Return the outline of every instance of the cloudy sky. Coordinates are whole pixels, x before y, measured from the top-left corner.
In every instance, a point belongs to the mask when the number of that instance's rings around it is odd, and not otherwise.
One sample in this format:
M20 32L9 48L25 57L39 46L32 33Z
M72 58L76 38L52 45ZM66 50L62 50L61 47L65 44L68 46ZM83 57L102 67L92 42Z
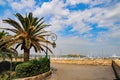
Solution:
M0 27L10 27L10 26L3 23L2 24L2 19L11 18L16 19L13 14L17 13L18 12L24 15L25 14L29 12L33 12L34 16L40 17L45 17L46 24L47 23L53 25L49 27L48 26L47 30L51 30L52 32L56 33L58 37L57 42L56 40L57 45L56 49L53 50L55 55L58 54L69 54L76 53L88 56L110 56L115 54L120 56L120 0L0 0Z

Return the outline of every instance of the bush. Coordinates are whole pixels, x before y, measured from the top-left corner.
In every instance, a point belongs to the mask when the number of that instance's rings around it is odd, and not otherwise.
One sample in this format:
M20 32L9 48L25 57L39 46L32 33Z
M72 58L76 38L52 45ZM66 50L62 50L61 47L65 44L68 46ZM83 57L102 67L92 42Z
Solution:
M32 64L25 62L27 63L24 63L17 65L15 70L16 72L16 76L20 78L22 77L26 77L30 76L31 70L32 72L31 68Z
M9 71L10 69L10 67L11 63L8 61L4 61L0 62L0 73L3 73L5 71ZM22 62L12 62L12 67L12 71L15 71L16 66L19 64L24 63Z
M50 59L46 58L40 58L39 61L41 65L41 68L40 73L42 73L46 72L50 70Z
M0 61L0 73L2 73L2 72L10 70L10 62L6 61L2 61L1 63Z
M46 58L42 58L38 60L32 60L28 62L27 62L17 65L16 70L15 68L16 73L16 77L20 78L24 77L28 77L33 76L44 73L50 70L50 60Z
M41 73L40 71L41 69L41 65L39 61L37 60L32 60L28 62L32 64L31 70L32 69L31 75L32 74L31 76L37 75Z
M16 66L19 64L24 63L22 62L12 62L12 71L15 71Z

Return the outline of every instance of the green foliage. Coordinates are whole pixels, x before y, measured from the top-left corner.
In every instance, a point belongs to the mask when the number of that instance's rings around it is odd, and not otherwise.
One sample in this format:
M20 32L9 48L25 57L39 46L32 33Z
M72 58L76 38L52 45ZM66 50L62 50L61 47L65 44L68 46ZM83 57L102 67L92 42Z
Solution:
M6 61L2 61L1 63L0 61L0 73L4 73L2 72L6 71L10 70L10 62Z
M38 60L32 60L28 62L25 62L21 64L17 65L16 70L15 68L16 73L16 77L20 78L25 77L33 76L44 73L50 70L50 60L46 58L42 58Z
M10 69L10 65L11 63L8 61L4 61L0 62L0 73L2 73L6 71L9 71ZM12 62L12 67L12 71L15 71L16 66L19 64L24 63L22 62Z
M4 31L0 32L0 39L4 36L8 35L8 33L3 30Z
M17 53L18 54L16 50L16 49L11 48L12 44L7 42L10 42L10 39L12 39L12 36L8 35L9 34L3 31L1 32L0 33L0 56L4 61L6 57L10 59L11 61L14 55L14 57L17 57Z
M12 62L12 71L15 71L16 66L19 64L24 63L22 62Z
M42 73L46 72L50 70L50 60L47 58L40 58L39 60L41 65L41 69L42 68L40 72Z
M45 52L46 48L52 53L52 52L48 46L45 45L47 44L52 46L53 44L52 42L46 39L46 37L51 36L51 32L49 31L45 31L45 28L51 25L46 24L44 20L44 17L43 17L39 19L38 17L34 17L32 13L31 12L27 14L26 15L26 16L21 15L20 13L16 13L15 15L18 20L17 21L13 19L10 18L3 20L3 22L8 24L12 26L14 28L4 28L2 29L10 31L16 34L12 35L14 36L10 36L13 38L5 39L7 41L3 41L5 42L0 45L0 46L5 44L11 43L12 45L15 44L16 44L16 48L15 46L16 50L20 45L22 51L23 48L24 52L24 56L24 61L29 61L29 56L30 51L29 53L31 47L33 47L36 53L37 52ZM25 54L29 54L28 55L25 55Z
M0 74L0 80L8 80L8 75L4 73Z
M32 64L28 62L27 62L17 65L15 70L16 72L16 76L19 77L26 77L30 76L30 74L32 70L31 71Z

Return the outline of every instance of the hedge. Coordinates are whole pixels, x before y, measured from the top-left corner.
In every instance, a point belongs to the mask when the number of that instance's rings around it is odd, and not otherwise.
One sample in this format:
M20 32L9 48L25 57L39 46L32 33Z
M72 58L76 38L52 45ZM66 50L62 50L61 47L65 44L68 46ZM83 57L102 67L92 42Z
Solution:
M25 62L21 64L17 65L15 70L16 72L16 77L19 78L28 77L33 76L44 73L50 70L50 60L46 58L41 58L38 60L32 60L28 62Z
M9 71L10 69L10 67L11 63L8 61L4 61L0 62L0 73L3 73L5 71ZM12 67L12 71L15 71L16 66L19 64L24 63L22 62L12 62Z
M10 67L11 63L8 61L4 61L0 62L0 73L2 73L6 71L9 71L10 69ZM12 71L15 71L16 66L19 64L24 63L22 62L12 62L12 67Z
M12 62L12 71L15 71L16 66L19 64L24 63L22 62Z
M1 63L0 61L0 73L2 73L2 72L10 70L10 62L6 61L2 61Z
M40 73L44 73L50 70L50 60L47 58L40 58L39 61L41 65L41 68Z

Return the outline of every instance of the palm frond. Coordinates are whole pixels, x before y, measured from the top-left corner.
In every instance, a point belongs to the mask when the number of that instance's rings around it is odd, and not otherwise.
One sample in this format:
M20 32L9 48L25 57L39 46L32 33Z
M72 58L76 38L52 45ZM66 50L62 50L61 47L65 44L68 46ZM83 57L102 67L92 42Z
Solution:
M30 12L28 16L28 17L31 23L33 20L33 14Z
M49 41L44 38L45 37L39 36L34 37L41 43L45 43L53 45L51 44L53 43Z
M44 21L42 21L44 19L44 17L40 18L40 19L37 18L34 20L34 24L37 27L37 25L39 25L39 22L41 24L44 23ZM42 21L42 22L41 21ZM40 22L41 22L41 23Z
M23 44L21 43L20 43L16 45L15 49L16 49L21 45Z
M52 50L47 46L43 44L41 44L41 49L43 45L44 48L43 49L45 48L46 49L51 53L53 54Z
M35 51L36 52L40 51L40 46L38 42L32 41L32 46L34 47Z
M6 28L2 28L2 29L11 31L15 33L18 33L18 30L14 29Z
M23 31L19 23L9 18L5 20L2 21L11 25L12 25L12 26L20 31Z
M12 48L5 48L1 50L2 56L6 57L7 55L9 59L10 57L11 61L13 57L17 57L18 55L18 51L17 53L16 49Z
M22 25L25 31L26 27L25 22L25 18L19 13L16 13L15 15Z

